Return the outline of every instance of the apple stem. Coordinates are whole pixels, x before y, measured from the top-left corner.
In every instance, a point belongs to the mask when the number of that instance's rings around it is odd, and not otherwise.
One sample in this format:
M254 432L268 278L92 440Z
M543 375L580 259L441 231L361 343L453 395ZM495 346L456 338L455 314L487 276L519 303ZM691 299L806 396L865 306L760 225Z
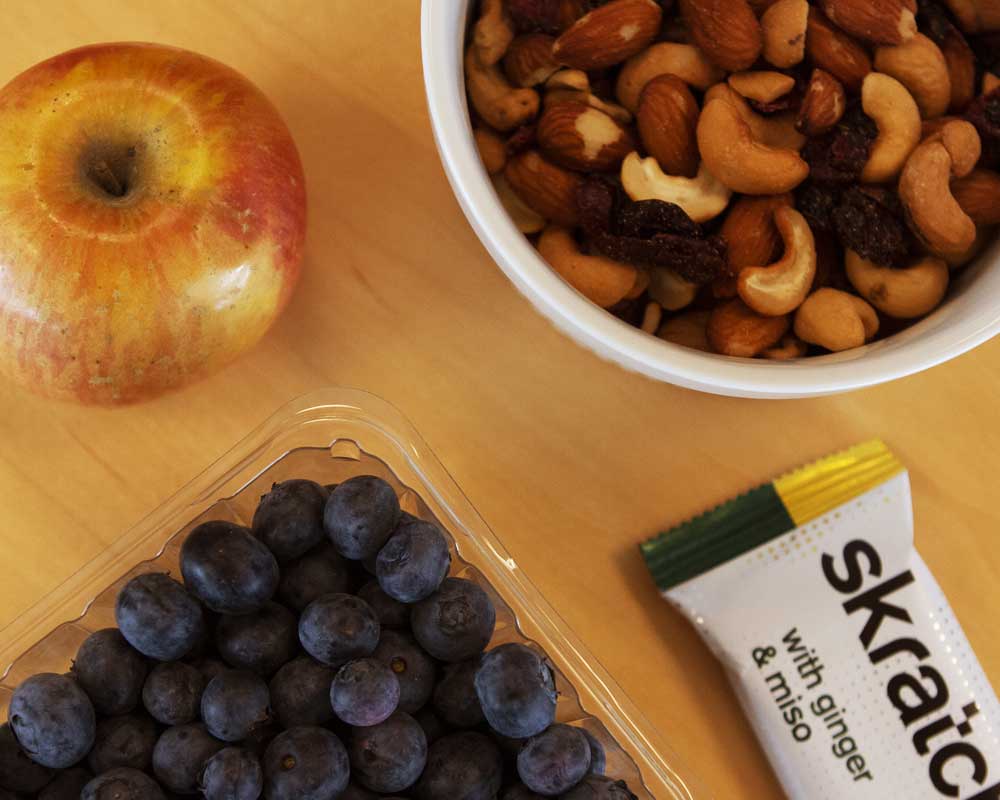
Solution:
M109 165L105 159L98 159L92 165L91 172L91 176L101 187L105 191L110 195L117 197L123 197L127 191L127 186L120 180Z

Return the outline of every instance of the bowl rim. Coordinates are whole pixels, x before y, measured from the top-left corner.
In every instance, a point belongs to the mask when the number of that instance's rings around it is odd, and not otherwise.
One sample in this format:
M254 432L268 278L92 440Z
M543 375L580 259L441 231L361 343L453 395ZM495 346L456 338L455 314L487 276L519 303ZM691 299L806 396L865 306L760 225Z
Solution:
M622 321L592 303L554 272L510 219L501 206L475 148L466 100L461 53L470 0L422 0L421 29L424 82L435 142L452 189L473 229L508 278L554 326L603 358L650 377L687 388L729 396L779 399L820 396L868 387L920 372L964 353L1000 333L1000 306L990 313L948 318L946 327L934 322L941 309L907 328L905 340L898 335L850 351L789 362L774 362L704 353L662 340Z

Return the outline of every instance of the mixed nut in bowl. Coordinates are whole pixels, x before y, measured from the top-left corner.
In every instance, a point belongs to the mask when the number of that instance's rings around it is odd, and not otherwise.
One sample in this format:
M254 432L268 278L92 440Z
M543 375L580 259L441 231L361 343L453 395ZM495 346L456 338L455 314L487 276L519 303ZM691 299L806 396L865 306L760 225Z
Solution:
M1000 64L993 70L1000 29L1000 3L990 0L677 0L485 0L481 3L425 0L423 7L424 70L435 135L449 178L472 225L505 272L542 312L576 340L634 370L680 385L735 396L786 397L819 395L871 385L916 372L965 352L1000 331L993 229L1000 221Z

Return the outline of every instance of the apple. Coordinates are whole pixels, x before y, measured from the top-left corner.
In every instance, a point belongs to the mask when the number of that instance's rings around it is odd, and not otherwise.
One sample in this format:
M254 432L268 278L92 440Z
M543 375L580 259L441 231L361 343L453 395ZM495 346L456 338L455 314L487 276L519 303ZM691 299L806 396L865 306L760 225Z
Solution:
M112 405L148 398L217 369L256 343L285 307L299 277L306 225L305 181L299 156L288 129L270 101L241 74L215 60L187 51L153 44L117 43L81 47L37 64L0 89L0 373L42 395L92 404Z

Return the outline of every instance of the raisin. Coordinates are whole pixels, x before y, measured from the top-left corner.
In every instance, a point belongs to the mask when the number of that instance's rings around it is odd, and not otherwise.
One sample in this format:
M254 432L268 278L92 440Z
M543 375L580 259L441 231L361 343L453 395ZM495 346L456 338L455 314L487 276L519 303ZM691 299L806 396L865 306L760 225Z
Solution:
M802 157L810 166L810 176L814 181L822 183L852 183L857 181L869 157L872 145L878 135L878 125L863 112L859 104L853 104L838 124L827 134L809 140L802 152Z
M683 209L675 204L654 199L627 203L617 214L618 231L621 235L645 239L660 234L670 234L693 238L704 238L704 233L700 225L694 222Z
M1000 32L968 37L968 42L973 51L979 66L985 71L995 71L1000 63Z
M992 140L1000 139L1000 87L987 94L979 97L968 108L965 115L967 120L972 123L983 138Z
M554 35L559 33L560 23L560 0L505 0L510 15L518 31L522 33L539 31Z
M957 31L947 11L935 0L920 0L918 7L918 13L917 17L919 30L941 47L951 34Z
M896 194L886 189L864 188L854 186L843 192L839 204L832 214L832 219L838 238L843 246L854 251L866 259L882 266L902 267L907 265L916 247L915 241L904 222L902 207Z
M600 234L592 239L592 246L604 255L615 260L638 265L658 266L671 268L686 280L699 284L708 283L726 271L726 245L724 240L717 236L697 239L671 234L657 234L647 239L609 234Z
M591 176L582 181L578 186L576 192L576 201L580 226L588 236L592 237L613 232L619 207L624 200L620 189L609 181L599 177Z
M611 314L625 322L635 327L639 327L642 321L646 300L642 297L633 299L623 299L616 304L606 309Z
M512 157L528 150L534 147L536 143L536 125L523 125L516 130L508 139L506 143L506 148L508 156Z
M834 187L809 181L801 185L796 193L796 207L805 218L814 231L833 231L832 213L839 203L839 191Z

